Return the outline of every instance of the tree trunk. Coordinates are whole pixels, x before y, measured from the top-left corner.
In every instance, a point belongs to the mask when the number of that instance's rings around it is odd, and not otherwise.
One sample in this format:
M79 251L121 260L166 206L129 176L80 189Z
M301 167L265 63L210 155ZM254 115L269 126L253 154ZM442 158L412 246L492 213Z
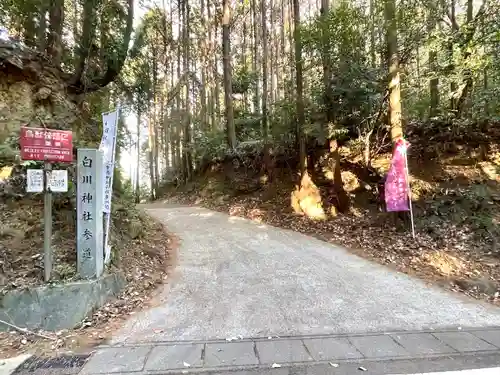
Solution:
M265 0L261 0L261 21L262 41L263 41L262 48L263 49L262 56L262 133L264 138L264 142L267 146L268 138L268 115L267 111L268 99L268 59L269 59L268 42L267 12L266 4Z
M349 198L343 186L340 165L340 156L338 144L334 130L336 127L336 118L334 105L334 101L331 82L332 78L331 61L328 47L330 36L328 25L328 16L330 9L329 0L321 0L321 7L322 27L323 37L322 60L323 70L324 104L326 112L325 121L323 125L323 130L326 136L329 152L329 163L332 173L334 190L337 198L337 207L340 212L346 211L349 206Z
M375 0L370 0L369 6L370 18L370 48L371 66L372 68L376 68L376 42L375 21Z
M252 8L252 16L253 46L252 65L252 69L255 74L255 88L253 100L253 109L256 113L258 111L260 104L260 90L259 77L260 77L258 65L258 61L260 40L259 38L260 34L259 31L260 29L258 21L257 12L256 0L251 0Z
M214 90L215 106L215 112L216 120L219 124L221 121L221 103L220 90L221 92L220 85L220 77L218 67L220 61L220 57L218 53L216 45L219 43L214 43L213 69L215 84ZM219 37L218 24L219 23L215 23L215 34L214 38L216 39Z
M463 79L462 88L459 96L456 103L457 117L461 116L465 108L464 108L467 100L473 88L473 77L472 73L470 69L466 69L463 74ZM474 9L473 0L467 0L467 16L466 23L465 27L467 28L466 32L468 40L472 39L474 32L474 28L473 21L474 23L473 13ZM468 50L466 45L462 47L464 60L467 61L470 57L471 53L472 52Z
M232 75L231 58L230 35L230 16L231 18L230 0L223 0L223 34L222 38L223 54L224 85L225 115L228 147L233 150L236 146L236 139L234 119L232 92Z
M429 50L429 69L431 73L432 77L429 82L430 100L429 116L434 117L438 114L439 98L439 79L437 73L437 51L432 46ZM428 34L432 33L436 23L432 20L433 15L429 14L431 19L428 22Z
M388 60L388 80L389 102L388 117L391 130L391 139L394 144L399 139L403 137L402 127L401 108L400 78L398 50L397 33L396 6L395 0L385 0L386 41L387 42Z
M151 201L155 200L155 179L154 156L154 149L153 151L154 143L154 125L150 110L150 116L148 119L148 159L149 163L150 185L150 197Z
M302 178L306 172L307 165L306 154L306 141L304 131L305 119L303 95L303 73L302 50L302 43L300 31L300 0L293 0L294 30L294 47L295 52L294 55L295 67L296 89L296 134L299 152L299 168L300 178Z
M190 75L188 75L184 87L184 97L185 103L184 110L185 108L184 118L183 141L184 161L183 163L185 180L187 181L191 178L192 168L192 164L190 148L191 138L191 110L190 106L191 102L190 93ZM184 74L188 73L189 69L189 60L190 40L189 35L190 29L190 9L188 0L183 0L182 5L183 32L182 36L183 44L183 66Z
M452 77L450 84L450 93L451 91L450 100L450 111L454 112L456 111L457 95L457 85L454 77ZM452 26L452 32L458 32L458 24L456 18L456 0L451 0L451 15L450 15ZM453 47L454 45L452 37L449 47L450 69L450 73L453 74L455 70L455 65L453 59Z
M49 26L48 49L48 53L54 65L58 67L61 65L62 53L62 35L64 20L64 0L50 0L49 15Z
M140 144L141 136L140 138L141 132L141 111L137 109L137 160L136 179L135 184L136 182L135 191L135 201L136 203L140 203L140 166L141 142Z
M202 66L201 71L201 86L200 91L201 109L201 113L202 129L206 131L210 129L209 119L208 115L207 106L207 85L208 87L207 81L208 71L207 67L208 57L207 40L204 38L202 38L200 47L201 53L201 62ZM200 0L200 8L201 18L202 32L206 34L207 30L207 20L205 12L205 0Z
M216 114L216 110L215 105L216 101L215 97L219 94L216 88L218 78L216 72L216 66L217 56L214 40L212 33L212 25L208 25L208 40L210 44L209 51L207 58L207 65L210 66L209 74L211 78L209 95L208 102L208 108L211 124L211 130L215 130L217 119ZM212 20L211 9L211 5L209 0L207 0L207 14L208 20Z

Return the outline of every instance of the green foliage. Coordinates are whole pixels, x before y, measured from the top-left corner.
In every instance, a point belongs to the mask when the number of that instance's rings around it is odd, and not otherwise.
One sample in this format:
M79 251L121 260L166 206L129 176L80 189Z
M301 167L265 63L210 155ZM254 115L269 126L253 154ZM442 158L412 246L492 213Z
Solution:
M254 88L257 80L257 74L249 70L247 66L243 66L235 70L232 77L232 88L233 94L244 94L249 92L250 88Z
M193 145L192 149L195 160L199 163L210 161L222 160L228 153L229 149L225 140L226 139L226 135L224 131L216 130L209 132L195 132L193 140Z

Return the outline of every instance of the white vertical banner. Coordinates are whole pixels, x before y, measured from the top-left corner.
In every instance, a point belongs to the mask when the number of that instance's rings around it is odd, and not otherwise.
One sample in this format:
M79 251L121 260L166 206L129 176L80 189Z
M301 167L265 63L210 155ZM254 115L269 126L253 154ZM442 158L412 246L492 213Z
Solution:
M103 152L103 201L104 223L105 227L104 256L105 264L108 264L110 260L111 250L109 243L109 234L111 215L111 206L113 187L113 180L116 148L117 132L118 128L119 108L116 109L116 110L102 114L103 124L103 133L100 145L99 150Z

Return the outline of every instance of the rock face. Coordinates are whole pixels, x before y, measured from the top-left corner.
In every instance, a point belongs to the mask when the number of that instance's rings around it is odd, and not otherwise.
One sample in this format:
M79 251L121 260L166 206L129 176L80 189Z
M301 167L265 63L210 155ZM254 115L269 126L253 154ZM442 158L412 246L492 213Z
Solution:
M63 73L52 67L48 61L41 55L16 42L7 40L0 40L0 144L8 142L9 138L17 136L20 126L26 125L38 127L69 129L77 118L77 109L73 100L67 96Z

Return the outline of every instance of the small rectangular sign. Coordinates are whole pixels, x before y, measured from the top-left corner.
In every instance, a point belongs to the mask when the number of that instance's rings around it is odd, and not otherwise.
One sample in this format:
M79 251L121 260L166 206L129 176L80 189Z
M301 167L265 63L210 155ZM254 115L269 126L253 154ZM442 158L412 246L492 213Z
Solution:
M68 190L68 174L67 170L53 170L50 172L49 187L52 192L67 192Z
M36 193L43 192L44 190L44 171L40 169L27 169L27 180L26 191L30 193Z
M73 155L72 132L70 131L51 129L25 127L21 127L20 136L21 159L26 160L56 162L73 162Z

